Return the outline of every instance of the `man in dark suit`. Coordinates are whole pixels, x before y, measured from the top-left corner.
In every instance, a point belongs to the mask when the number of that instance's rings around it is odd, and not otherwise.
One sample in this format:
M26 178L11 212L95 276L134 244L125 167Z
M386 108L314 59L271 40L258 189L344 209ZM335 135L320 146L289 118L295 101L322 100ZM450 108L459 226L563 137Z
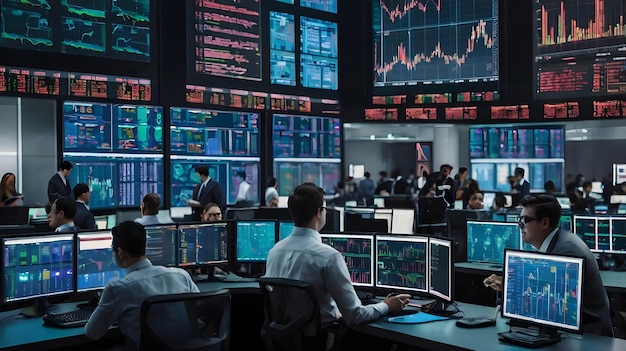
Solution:
M201 183L197 184L193 191L192 200L188 202L193 211L193 218L196 222L201 220L202 212L205 205L212 202L218 205L224 214L226 210L226 206L225 191L222 185L218 182L210 177L208 168L205 166L198 166L195 171L199 176L201 180Z
M89 206L89 202L91 194L90 188L87 184L83 183L78 183L73 190L74 196L76 200L75 202L76 208L76 213L73 218L74 224L82 229L97 229L94 216L90 211Z
M538 195L531 195L521 200L522 209L518 222L524 242L531 244L541 252L580 257L585 259L585 268L583 279L584 284L583 289L582 324L584 333L589 333L608 336L614 336L610 313L609 301L603 284L595 257L586 244L576 235L559 228L558 224L561 216L561 207L554 195L540 194ZM502 276L491 275L484 280L484 284L498 290L502 288Z
M82 229L74 224L73 219L76 213L76 205L74 201L68 197L63 197L54 201L51 207L48 215L49 227L55 230L55 232L69 232L81 230Z
M72 168L72 164L68 161L63 161L58 168L58 172L51 177L49 181L48 188L48 192L49 202L53 202L57 199L63 197L70 197L72 190L70 183L68 178L71 173Z
M454 208L454 204L456 197L456 181L450 176L453 169L452 165L446 164L440 165L440 175L436 183L435 193L437 197L438 196L443 197L445 201L448 208Z
M513 189L514 190L520 193L522 199L530 195L530 183L524 178L525 174L525 170L521 167L517 167L514 172L514 177L516 181L516 184Z

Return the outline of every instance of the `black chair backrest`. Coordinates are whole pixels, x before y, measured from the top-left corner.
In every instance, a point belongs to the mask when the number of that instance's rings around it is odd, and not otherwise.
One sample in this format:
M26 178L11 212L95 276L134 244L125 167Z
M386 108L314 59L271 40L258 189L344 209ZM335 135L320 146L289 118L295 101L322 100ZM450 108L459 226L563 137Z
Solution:
M259 281L263 296L265 313L265 321L261 333L267 351L282 351L323 350L327 339L320 336L321 326L320 308L312 286L308 283L296 280L281 278L272 278L262 277Z
M158 295L147 298L141 305L140 318L141 341L139 350L183 350L187 351L196 350L225 351L229 350L230 340L231 300L230 290L223 289L209 292Z

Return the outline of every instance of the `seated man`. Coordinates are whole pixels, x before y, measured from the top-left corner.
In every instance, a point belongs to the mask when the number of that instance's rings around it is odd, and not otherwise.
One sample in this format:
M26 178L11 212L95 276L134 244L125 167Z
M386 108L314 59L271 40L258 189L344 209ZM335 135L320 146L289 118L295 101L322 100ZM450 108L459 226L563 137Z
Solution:
M320 308L322 328L327 328L342 316L344 321L348 326L373 321L391 312L399 312L408 302L410 295L404 294L389 297L380 303L369 305L363 305L357 295L351 282L347 266L340 252L328 245L323 244L319 232L326 222L326 209L324 205L324 190L311 183L305 183L295 188L288 201L288 209L295 222L295 227L291 235L277 243L269 252L265 277L273 277L294 279L310 283L315 289Z
M55 230L55 232L69 232L81 230L82 229L74 224L73 219L76 213L76 205L74 201L67 197L61 197L52 203L49 213L48 212L49 227Z
M103 292L98 305L85 327L85 333L88 338L95 340L100 339L113 323L117 322L122 333L138 348L140 343L140 308L143 301L147 298L154 295L199 292L198 288L189 275L184 270L177 268L168 268L161 266L153 266L150 260L145 256L146 238L145 228L140 224L133 221L126 221L112 228L112 247L116 264L121 267L127 269L127 273L123 278L110 281ZM164 318L171 318L171 316L164 316Z
M467 209L474 210L480 210L484 209L483 196L483 194L478 192L479 193L474 193L470 195L467 207Z
M518 221L522 234L522 240L526 243L532 244L538 251L560 255L567 255L584 258L585 262L585 269L583 273L583 280L584 284L582 295L583 300L582 317L583 332L608 336L614 336L608 299L595 257L588 247L578 236L559 228L558 224L561 216L561 206L553 195L541 194L539 195L531 195L521 200L520 204L523 208ZM502 290L502 277L494 274L484 279L484 284L498 291Z
M221 221L223 217L220 207L217 204L213 203L208 203L208 204L204 206L202 214L202 221L206 222L215 221Z
M148 225L156 225L161 224L157 216L160 203L160 196L155 193L150 193L145 195L140 206L142 217L135 221L145 226Z

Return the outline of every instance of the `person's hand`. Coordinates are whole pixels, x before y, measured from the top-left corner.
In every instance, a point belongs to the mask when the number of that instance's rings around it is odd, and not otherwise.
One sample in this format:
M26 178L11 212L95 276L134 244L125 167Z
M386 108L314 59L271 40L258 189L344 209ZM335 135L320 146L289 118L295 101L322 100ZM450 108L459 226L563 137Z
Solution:
M483 280L483 284L487 287L490 287L495 290L500 291L502 290L502 276L498 276L498 275L493 274Z
M389 308L389 313L395 313L401 311L409 302L410 297L411 299L411 295L407 294L399 294L395 295L391 295L386 298L383 302L387 304Z

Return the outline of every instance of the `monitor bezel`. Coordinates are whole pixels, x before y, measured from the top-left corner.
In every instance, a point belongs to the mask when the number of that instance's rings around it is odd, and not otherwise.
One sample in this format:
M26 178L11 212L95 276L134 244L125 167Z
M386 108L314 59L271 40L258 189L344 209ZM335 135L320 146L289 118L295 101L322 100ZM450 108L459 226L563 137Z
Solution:
M522 249L524 245L521 230L517 222L505 222L489 220L469 220L469 218L466 222L466 229L467 237L469 237L469 228L471 224L487 224L501 226L506 226L515 227L519 233L518 238L518 249ZM502 262L498 262L490 260L476 260L470 259L470 247L469 242L467 242L466 249L467 258L467 262L476 263L482 263L500 266L503 266L504 258L504 253Z
M38 240L46 238L63 237L68 237L72 243L72 261L69 263L72 270L71 289L57 292L50 292L16 298L8 299L6 291L6 283L4 278L0 284L2 297L1 304L9 304L29 300L34 300L40 298L46 298L50 296L71 295L76 291L76 280L75 276L76 268L76 255L75 255L77 243L74 232L47 232L45 233L25 233L13 235L3 236L0 242L0 248L3 258L3 262L0 266L0 270L3 277L6 277L6 267L4 266L4 254L7 241L16 240L22 240L33 239Z
M350 238L363 239L370 240L370 281L367 283L351 282L352 285L358 287L369 287L371 288L375 286L375 261L376 259L374 249L376 235L367 233L342 232L340 233L320 233L321 239L328 238L345 238L352 239ZM340 252L344 260L345 262L345 256Z
M376 288L388 289L394 291L401 291L409 293L417 293L428 294L430 285L430 269L429 265L430 245L429 241L430 237L425 235L419 235L409 236L401 234L386 234L382 235L375 235L375 243L376 251L374 259L375 261L375 284ZM381 240L410 242L419 243L425 243L425 270L424 274L425 278L425 287L424 289L408 287L404 286L383 284L379 283L379 279L378 262L379 264L378 245Z
M257 260L258 259L244 260L240 259L239 254L240 251L239 246L239 223L274 223L274 245L278 242L279 236L278 230L279 230L278 220L274 219L252 219L250 220L234 220L233 223L233 245L234 250L233 255L233 261L237 264L260 263L266 263L268 258ZM269 256L269 249L268 254Z
M585 259L569 255L558 255L550 253L523 251L519 250L505 249L504 267L502 281L502 300L501 317L508 318L516 320L520 320L536 324L542 327L554 328L578 334L583 334L582 320L583 318L583 289L584 285ZM579 264L578 279L577 287L578 291L577 315L579 316L577 320L577 326L573 327L568 325L531 317L522 316L507 312L508 301L509 299L506 285L509 265L509 257L516 254L531 259L549 259L565 262L575 263Z

